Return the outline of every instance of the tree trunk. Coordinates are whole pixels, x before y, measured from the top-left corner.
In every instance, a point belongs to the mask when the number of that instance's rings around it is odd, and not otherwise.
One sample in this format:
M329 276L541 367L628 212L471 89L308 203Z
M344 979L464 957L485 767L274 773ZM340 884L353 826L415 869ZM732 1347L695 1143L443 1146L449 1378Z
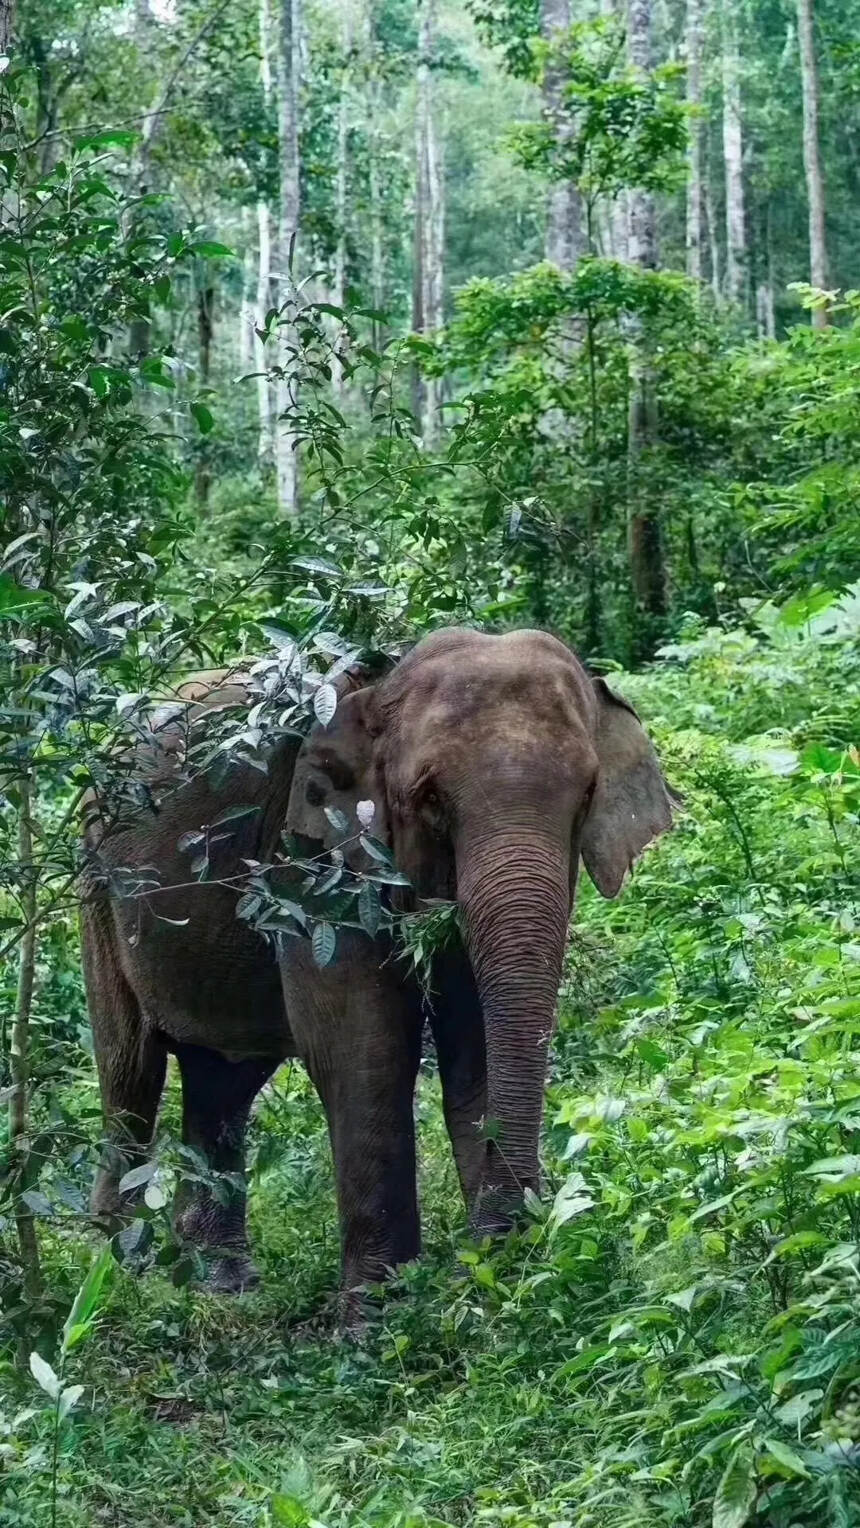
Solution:
M656 443L658 434L658 415L655 377L639 318L631 325L631 351L628 426L628 545L634 604L634 628L637 656L645 656L652 650L666 603L665 575L661 529L656 504L655 488L644 458ZM657 260L655 207L653 194L634 188L629 195L630 221L629 259L643 270L655 269ZM629 59L634 69L644 73L651 69L651 0L630 0L628 30Z
M368 190L370 234L370 282L371 306L377 314L384 309L385 299L380 180L378 159L379 147L379 128L382 106L374 17L374 0L364 0L363 20L367 86L365 127L368 161ZM374 349L379 350L382 338L380 321L374 317L372 321L372 344Z
M295 431L292 426L298 402L298 387L295 358L291 353L297 343L296 328L289 310L284 315L284 304L292 305L296 292L295 273L300 210L300 176L298 114L300 71L299 67L301 0L280 0L279 48L277 53L279 130L280 206L276 279L282 319L279 329L278 372L276 387L277 431L275 449L278 506L283 514L292 515L298 511L298 466Z
M198 346L198 382L201 389L208 389L210 382L214 311L214 287L202 286L198 289L197 304ZM198 452L195 473L195 490L198 506L204 509L208 501L211 484L210 451L208 437L202 436L198 443Z
M686 213L686 275L693 281L700 283L702 276L703 214L703 196L702 173L704 125L701 118L702 90L701 76L704 0L687 0L686 33L687 77L686 100L691 112L688 129L689 135Z
M12 47L14 24L14 0L0 0L0 56L8 56Z
M335 212L337 231L332 299L334 305L343 310L346 302L348 151L351 74L350 62L353 43L351 17L346 1L342 0L341 42L344 58L341 74L338 108L338 144L335 195ZM332 377L333 390L337 396L343 394L344 384L343 368L335 358ZM340 320L334 319L335 327L339 326Z
M730 302L745 306L747 283L747 258L742 155L743 151L740 76L740 63L735 6L737 0L722 0L723 139L726 186L726 294Z
M34 863L31 786L29 775L22 775L19 787L18 825L18 861L21 878L21 910L24 921L24 929L19 947L16 1006L11 1036L10 1055L13 1091L9 1103L9 1140L17 1178L14 1202L14 1215L19 1246L25 1291L30 1299L38 1297L42 1288L39 1248L33 1214L20 1195L26 1179L30 1150L28 1137L29 1117L29 1037L35 974L37 905L37 871Z
M258 462L262 476L269 474L274 462L274 421L272 389L268 372L267 349L256 332L253 337L254 367L256 372L258 417ZM271 218L269 205L265 197L258 197L256 208L257 234L257 280L255 304L257 327L262 327L273 302L271 271ZM270 18L268 0L259 0L258 11L260 78L264 103L267 109L271 99L272 81L270 41Z
M722 292L720 252L718 226L710 180L706 178L703 196L708 234L710 257L710 277L712 290L715 300L719 300Z
M430 335L440 327L443 319L444 178L431 64L436 40L437 0L420 0L416 116L416 177L413 288L413 331ZM432 445L439 436L440 379L422 377L416 367L414 379L414 410L425 445Z
M254 341L255 311L253 298L255 282L255 256L254 219L250 209L245 208L242 215L242 236L245 248L242 276L242 293L238 318L237 342L238 370L243 375L251 372L254 362Z
M578 187L571 181L551 183L547 197L545 251L547 259L567 273L574 269L584 249L583 212ZM540 0L541 35L545 43L553 44L572 22L570 0ZM543 109L550 123L558 119L564 82L563 70L558 62L551 59L545 69L543 83Z
M797 0L798 35L800 50L803 108L803 152L808 201L810 266L811 285L820 290L826 289L828 277L825 228L825 201L819 149L819 87L813 25L813 0ZM827 308L813 308L812 325L820 330L829 323Z

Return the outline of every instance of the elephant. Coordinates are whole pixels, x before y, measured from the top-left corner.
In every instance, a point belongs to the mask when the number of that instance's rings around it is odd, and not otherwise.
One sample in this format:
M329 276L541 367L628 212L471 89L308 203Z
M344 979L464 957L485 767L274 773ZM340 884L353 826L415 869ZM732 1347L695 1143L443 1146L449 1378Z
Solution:
M527 1190L539 1191L539 1148L549 1048L580 859L603 896L614 897L644 847L671 826L674 799L636 712L553 635L532 629L493 635L452 627L423 638L390 672L371 682L349 676L331 722L275 744L265 776L241 766L218 788L203 776L169 795L159 813L91 841L95 871L84 904L84 964L106 1117L123 1117L139 1152L151 1137L168 1049L176 1053L183 1083L183 1135L218 1169L241 1175L244 1129L255 1094L285 1056L299 1054L323 1102L333 1154L341 1235L342 1285L347 1315L358 1310L359 1291L420 1251L413 1098L427 1018L437 1053L445 1120L466 1205L476 1230L498 1234L511 1227ZM386 842L409 885L391 891L400 912L420 908L436 898L457 901L463 936L436 953L426 991L397 957L391 934L341 927L331 963L318 965L309 939L285 937L276 950L235 917L235 891L224 885L244 856L266 861L284 826L307 854L340 851L356 874L373 868L360 841L358 804L371 802L374 835ZM258 806L221 846L211 885L160 892L157 919L142 897L131 903L106 885L103 869L156 864L164 886L188 881L187 867L175 844L184 829L213 820L237 800ZM184 1212L184 1231L219 1252L212 1273L217 1288L243 1288L255 1278L246 1240L244 1196L238 1191L226 1208L203 1191ZM94 1208L104 1214L116 1209L116 1166L108 1163L95 1183ZM222 702L213 682L197 709ZM343 817L356 829L344 844Z

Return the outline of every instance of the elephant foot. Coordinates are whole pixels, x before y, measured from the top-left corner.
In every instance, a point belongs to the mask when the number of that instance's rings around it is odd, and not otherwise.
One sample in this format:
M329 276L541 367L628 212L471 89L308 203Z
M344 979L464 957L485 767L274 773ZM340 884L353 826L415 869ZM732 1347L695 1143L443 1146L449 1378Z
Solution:
M209 1266L203 1286L206 1292L221 1294L240 1295L257 1287L261 1281L260 1273L250 1256L244 1253L226 1253L216 1257Z

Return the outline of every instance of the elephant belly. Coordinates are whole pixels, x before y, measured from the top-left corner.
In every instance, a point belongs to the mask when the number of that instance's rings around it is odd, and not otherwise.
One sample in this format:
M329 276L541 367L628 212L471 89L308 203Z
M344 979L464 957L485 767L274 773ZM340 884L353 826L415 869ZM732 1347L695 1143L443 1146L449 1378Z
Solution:
M231 1060L254 1057L279 1061L295 1052L286 1012L279 972L271 945L235 917L235 897L214 887L200 890L181 910L170 908L168 917L157 917L148 909L136 915L136 928L129 927L129 914L121 913L120 942L123 949L122 964L148 1026L161 1032L167 1041L192 1044L219 1051Z

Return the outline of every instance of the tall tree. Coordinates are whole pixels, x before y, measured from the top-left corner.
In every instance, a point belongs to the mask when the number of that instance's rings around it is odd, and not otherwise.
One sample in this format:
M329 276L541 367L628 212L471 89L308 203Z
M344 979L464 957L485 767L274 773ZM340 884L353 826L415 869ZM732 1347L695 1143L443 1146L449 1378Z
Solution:
M812 285L820 289L826 288L828 276L825 227L825 202L819 144L819 87L813 23L813 0L797 0L798 35L800 50L803 111L803 152L808 201L810 270ZM828 319L826 307L813 309L812 322L817 329L827 327Z
M274 436L272 398L263 343L255 335L255 366L257 378L258 436L258 461L263 472L271 467L274 454ZM271 218L269 204L265 195L259 195L256 206L257 224L257 277L256 304L257 324L261 326L272 303L271 264ZM268 0L259 0L258 9L260 80L264 103L268 107L272 91L272 78L270 40L270 21Z
M641 653L651 649L657 624L666 610L666 583L661 530L653 486L644 457L657 441L658 415L654 373L639 322L632 331L628 429L628 540L631 578L635 609L636 645ZM629 193L629 260L644 270L655 269L657 258L655 202L653 192L634 187ZM628 15L628 43L630 62L634 69L646 74L652 66L652 29L651 0L630 0Z
M702 94L702 56L704 0L687 0L686 29L686 98L690 113L688 128L689 135L686 216L686 268L689 279L699 282L702 276L702 250L704 235L703 160L704 125L701 116Z
M295 434L289 425L298 401L294 354L295 326L288 320L283 306L295 298L295 274L300 215L299 97L300 70L301 0L280 0L279 46L277 52L277 89L280 205L278 227L276 283L282 316L279 331L278 372L276 387L277 432L275 442L275 456L278 506L283 514L294 515L298 508L298 465Z
M343 310L346 297L347 232L348 208L348 157L353 35L351 10L347 0L341 0L341 43L343 61L340 73L337 125L337 152L335 194L336 243L334 264L332 298L335 305ZM339 394L343 389L343 372L340 363L335 363L332 380L335 392Z
M563 180L550 183L547 201L545 249L547 259L564 271L573 271L584 249L583 217L579 190L573 181ZM572 21L570 0L540 0L541 35L546 44L557 47L561 36L570 26ZM558 58L551 55L543 75L543 99L544 111L550 120L559 117L564 85L564 70Z
M413 290L413 329L418 333L430 333L440 327L443 317L444 185L442 150L438 126L432 64L436 45L437 0L419 0L419 21L416 112L416 173ZM439 379L417 377L414 407L425 443L432 443L438 435L441 386Z
M7 56L11 47L13 32L13 17L14 13L13 0L0 0L0 55Z
M723 140L726 192L726 295L731 302L743 305L746 297L747 279L747 253L743 169L743 139L740 70L736 7L736 0L722 0L722 75L723 97Z

